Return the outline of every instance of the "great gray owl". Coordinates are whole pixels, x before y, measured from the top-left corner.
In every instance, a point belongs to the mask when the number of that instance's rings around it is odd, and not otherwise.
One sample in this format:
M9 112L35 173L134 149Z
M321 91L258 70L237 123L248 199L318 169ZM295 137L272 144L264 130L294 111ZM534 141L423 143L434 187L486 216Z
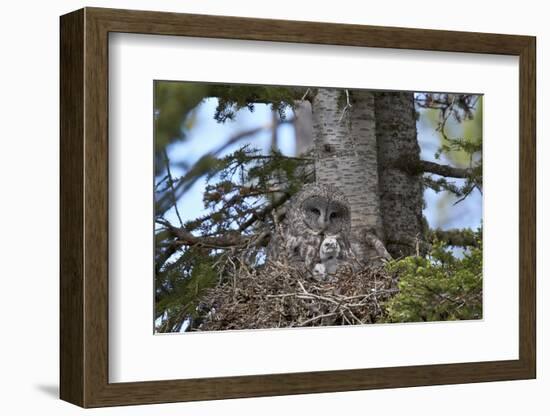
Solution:
M321 263L321 244L328 238L337 245L338 255L338 260L346 261L351 252L350 245L348 240L351 230L351 223L350 206L343 193L334 187L316 184L308 184L303 187L289 202L286 212L286 216L279 228L274 234L269 245L267 254L269 260L287 261L292 265L299 267L303 266L313 274L316 264Z

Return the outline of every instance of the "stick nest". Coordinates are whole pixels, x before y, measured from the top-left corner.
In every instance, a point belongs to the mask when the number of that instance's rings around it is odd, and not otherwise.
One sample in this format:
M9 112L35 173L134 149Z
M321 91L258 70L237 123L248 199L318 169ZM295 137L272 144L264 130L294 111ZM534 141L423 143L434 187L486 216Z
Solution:
M227 280L207 292L202 301L201 309L211 311L197 330L228 330L324 326L364 324L377 322L384 312L383 303L397 292L397 280L387 273L382 266L368 266L359 271L348 269L341 270L327 282L318 282L310 273L282 263L276 262L257 268L252 268L244 266L234 267Z

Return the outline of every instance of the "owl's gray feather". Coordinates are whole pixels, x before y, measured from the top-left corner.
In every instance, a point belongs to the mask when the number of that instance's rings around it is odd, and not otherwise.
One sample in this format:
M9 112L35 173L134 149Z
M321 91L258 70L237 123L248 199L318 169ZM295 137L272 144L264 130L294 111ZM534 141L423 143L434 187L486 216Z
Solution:
M286 216L274 234L268 247L268 260L287 262L298 267L302 266L311 272L320 260L320 245L327 236L335 238L340 246L342 261L351 253L348 237L351 230L351 220L350 205L343 193L334 187L317 184L308 184L292 197L287 206Z

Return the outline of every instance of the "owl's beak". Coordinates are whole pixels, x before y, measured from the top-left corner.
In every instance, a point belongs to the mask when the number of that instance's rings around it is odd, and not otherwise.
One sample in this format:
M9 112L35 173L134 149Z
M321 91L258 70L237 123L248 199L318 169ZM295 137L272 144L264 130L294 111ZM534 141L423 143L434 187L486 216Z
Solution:
M326 230L328 225L326 221L325 222L325 218L324 214L321 213L318 220L318 225L320 230L319 234L324 234L325 230Z

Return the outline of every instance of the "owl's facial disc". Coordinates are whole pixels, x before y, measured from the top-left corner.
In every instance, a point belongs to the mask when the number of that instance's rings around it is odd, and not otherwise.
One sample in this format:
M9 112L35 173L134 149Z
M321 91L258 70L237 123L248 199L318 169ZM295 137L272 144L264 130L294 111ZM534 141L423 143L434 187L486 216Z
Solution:
M327 225L326 230L328 234L337 234L342 230L347 219L349 219L349 213L347 208L342 203L332 201L327 208Z
M308 226L310 230L316 233L323 233L327 226L327 210L328 202L325 197L315 196L309 198L304 201L301 207L306 225Z
M317 234L338 234L343 229L345 224L349 221L349 211L345 204L335 201L333 201L323 196L312 196L304 201L301 207L306 225L308 226L309 230Z

